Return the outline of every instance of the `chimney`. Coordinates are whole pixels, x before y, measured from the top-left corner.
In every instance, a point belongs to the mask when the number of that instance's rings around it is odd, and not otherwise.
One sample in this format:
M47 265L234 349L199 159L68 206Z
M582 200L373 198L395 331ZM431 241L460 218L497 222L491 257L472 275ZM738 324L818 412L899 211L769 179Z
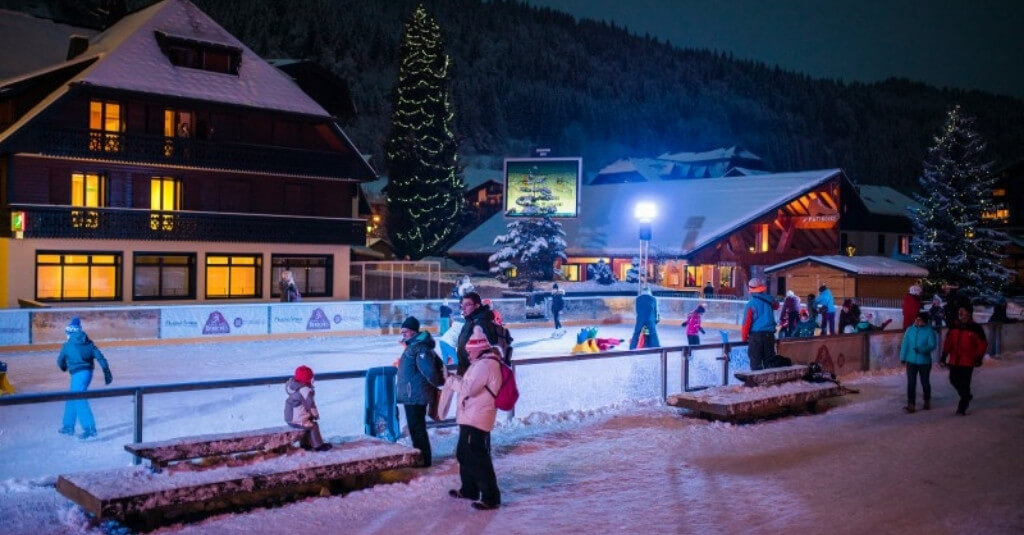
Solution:
M70 60L84 53L89 48L89 38L81 35L71 35L70 38L67 54L67 60Z

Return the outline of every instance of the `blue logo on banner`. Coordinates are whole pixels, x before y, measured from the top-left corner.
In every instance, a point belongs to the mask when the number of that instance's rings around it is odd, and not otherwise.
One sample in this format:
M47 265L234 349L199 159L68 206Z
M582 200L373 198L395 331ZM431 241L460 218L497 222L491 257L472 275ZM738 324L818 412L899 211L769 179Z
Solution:
M316 307L313 311L306 328L308 330L330 330L330 322L322 309Z
M342 320L342 318L340 314L336 314L335 316L334 314L333 320L335 324L340 324Z
M243 324L243 322L242 318L238 317L237 319L236 317L233 323L236 328L241 328Z
M222 314L218 311L214 311L210 315L203 328L202 334L230 334L230 326Z

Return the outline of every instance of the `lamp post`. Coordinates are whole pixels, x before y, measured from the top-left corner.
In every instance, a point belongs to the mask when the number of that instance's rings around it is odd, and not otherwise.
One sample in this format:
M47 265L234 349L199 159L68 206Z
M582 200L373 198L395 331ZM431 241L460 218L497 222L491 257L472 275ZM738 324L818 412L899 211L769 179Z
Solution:
M640 275L638 279L641 289L646 279L648 269L647 265L649 261L649 246L652 235L652 227L651 223L657 214L657 206L652 202L643 201L635 203L634 212L634 216L637 220L639 224L640 253L639 257L640 269Z

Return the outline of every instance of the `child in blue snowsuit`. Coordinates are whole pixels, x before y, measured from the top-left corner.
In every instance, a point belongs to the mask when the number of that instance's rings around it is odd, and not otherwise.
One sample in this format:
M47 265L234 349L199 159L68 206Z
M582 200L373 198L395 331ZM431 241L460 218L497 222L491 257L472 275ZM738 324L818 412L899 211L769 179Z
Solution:
M58 368L71 374L69 390L73 392L87 391L92 379L95 361L98 361L103 372L105 384L109 385L113 380L107 361L101 352L83 331L78 317L74 317L65 329L68 339L62 347L57 362ZM76 420L81 426L83 431L79 438L84 440L97 435L95 420L87 399L79 399L66 401L62 427L59 432L66 435L74 435Z

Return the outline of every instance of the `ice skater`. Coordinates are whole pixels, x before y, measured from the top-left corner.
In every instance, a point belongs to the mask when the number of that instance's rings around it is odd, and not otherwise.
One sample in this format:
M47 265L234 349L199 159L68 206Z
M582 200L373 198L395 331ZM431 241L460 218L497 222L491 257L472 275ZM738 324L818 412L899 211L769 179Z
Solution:
M112 375L107 361L96 345L88 337L82 328L80 318L74 316L65 329L67 340L62 347L57 362L58 368L71 374L69 390L74 393L87 391L92 379L95 362L98 361L103 372L105 384L109 385L112 381ZM66 400L62 426L59 433L74 436L76 421L81 425L82 432L79 438L83 440L98 436L93 413L87 399Z

